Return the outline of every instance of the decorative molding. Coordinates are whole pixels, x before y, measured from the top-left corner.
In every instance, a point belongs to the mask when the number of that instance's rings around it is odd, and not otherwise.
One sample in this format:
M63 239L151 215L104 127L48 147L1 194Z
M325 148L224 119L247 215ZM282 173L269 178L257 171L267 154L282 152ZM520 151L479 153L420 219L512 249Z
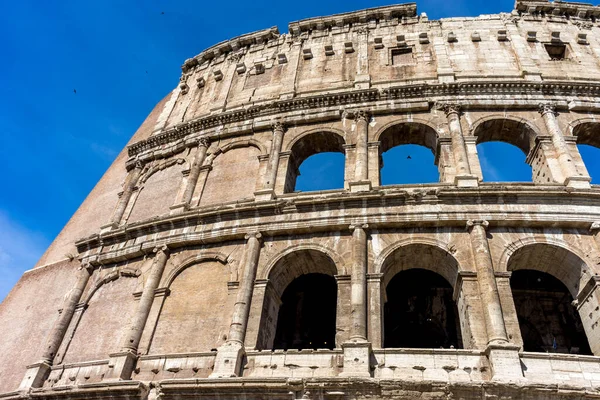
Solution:
M258 117L269 116L292 111L302 111L355 104L375 103L379 101L396 100L424 99L431 102L434 97L461 96L464 100L461 104L461 108L469 109L469 103L475 101L482 96L517 96L522 95L526 97L553 96L567 96L596 97L600 103L600 84L564 82L489 81L473 83L457 83L405 85L381 89L369 89L302 97L286 100L277 100L266 104L250 106L246 109L238 109L196 119L178 125L151 137L128 146L128 156L134 157L144 152L156 149L166 144L174 142L194 133L209 129L247 120L252 120ZM385 106L380 110L372 106L372 112L385 112ZM531 108L535 108L537 103L531 102ZM471 101L467 98L476 95Z

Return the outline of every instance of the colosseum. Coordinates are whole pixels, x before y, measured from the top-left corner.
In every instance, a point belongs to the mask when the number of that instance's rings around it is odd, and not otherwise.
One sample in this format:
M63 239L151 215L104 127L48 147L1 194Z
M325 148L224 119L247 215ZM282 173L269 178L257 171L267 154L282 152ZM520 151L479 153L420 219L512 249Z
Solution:
M577 145L600 146L600 7L579 3L518 0L512 13L430 21L412 2L292 22L284 35L274 27L221 42L184 62L179 83L154 109L37 264L23 276L0 306L0 399L455 399L600 399L600 187L593 186ZM433 153L440 180L433 184L381 185L382 153L402 144L423 145ZM530 183L484 182L477 145L495 140L520 148L532 170ZM344 155L344 186L336 190L298 191L296 184L302 162L323 151Z

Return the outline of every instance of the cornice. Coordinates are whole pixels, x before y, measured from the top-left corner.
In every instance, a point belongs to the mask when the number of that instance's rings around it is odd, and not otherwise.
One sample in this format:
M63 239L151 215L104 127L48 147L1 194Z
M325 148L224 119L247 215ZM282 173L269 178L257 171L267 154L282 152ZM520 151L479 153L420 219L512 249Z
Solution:
M600 188L572 192L561 185L545 186L523 185L490 185L469 189L440 185L379 189L359 194L342 191L301 195L264 202L250 202L196 209L177 215L172 215L128 225L113 231L94 235L76 242L79 254L88 262L95 264L107 264L142 256L157 246L167 245L171 248L243 239L247 233L260 231L266 236L286 235L320 231L347 230L348 226L368 222L371 229L426 227L454 227L462 231L467 220L488 220L492 228L496 226L571 228L588 230L591 221L600 220L600 207L595 208L600 199ZM561 212L559 205L569 204L569 211ZM321 211L337 209L325 217ZM580 207L576 212L572 211L574 207ZM293 213L288 212L292 205Z
M526 98L531 98L531 104L513 102L515 107L529 106L533 109L537 109L540 102L540 96L582 97L581 102L591 102L590 97L600 98L600 83L547 82L509 81L477 81L479 82L428 83L392 86L380 89L352 90L344 92L307 96L300 96L290 100L279 100L242 109L237 109L188 121L128 146L129 157L135 157L144 152L152 150L184 138L188 135L209 129L242 122L246 122L251 130L255 118L296 111L304 111L353 105L364 108L370 104L374 114L391 112L388 107L376 107L377 102L394 100L416 100L420 99L432 104L436 101L448 101L447 97L461 96L461 108L481 107L481 97L485 95L489 98L522 95Z

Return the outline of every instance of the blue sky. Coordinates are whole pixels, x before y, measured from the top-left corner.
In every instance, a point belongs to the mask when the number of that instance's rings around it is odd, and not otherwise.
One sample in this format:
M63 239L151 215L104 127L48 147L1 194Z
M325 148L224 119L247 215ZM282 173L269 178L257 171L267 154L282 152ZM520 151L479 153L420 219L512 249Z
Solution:
M299 19L392 4L387 1L349 1L339 2L308 0L301 2L271 2L233 1L225 2L146 0L61 1L55 2L21 0L17 2L5 2L0 17L0 40L2 52L0 67L0 130L1 138L0 253L0 301L24 271L31 268L98 180L114 158L156 103L178 83L181 62L213 44L241 34L277 25L282 33L287 31L287 23ZM513 1L460 1L432 0L419 2L419 12L427 12L431 19L452 16L471 16L512 10ZM398 171L415 170L401 151L413 151L415 163L422 158L415 150L399 150ZM390 172L390 177L403 174ZM393 164L386 159L386 168Z

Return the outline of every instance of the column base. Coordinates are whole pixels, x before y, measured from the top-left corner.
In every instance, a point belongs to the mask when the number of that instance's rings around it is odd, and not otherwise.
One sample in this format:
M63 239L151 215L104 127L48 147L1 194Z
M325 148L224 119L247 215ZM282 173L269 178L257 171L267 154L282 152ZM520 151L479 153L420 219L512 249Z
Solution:
M106 233L118 228L119 225L116 223L110 223L100 227L100 233Z
M570 177L566 178L564 183L568 187L578 189L589 189L591 188L590 184L591 178L589 177L580 176L576 176L574 177Z
M137 361L137 354L130 351L124 351L126 352L114 353L109 355L108 372L103 380L109 381L130 380Z
M213 373L208 378L223 378L236 377L241 376L242 362L245 352L243 343L237 342L227 342L218 349L215 361Z
M176 204L170 207L170 215L174 215L179 214L185 212L189 208L187 203L178 203L180 204Z
M519 353L519 346L508 343L503 343L501 344L489 344L485 351L485 353L489 360L492 372L492 380L497 381L519 381L524 379Z
M19 387L19 391L28 389L33 388L38 388L42 387L44 382L48 377L50 373L51 367L50 363L44 362L33 364L28 366L24 377Z
M343 372L339 375L342 377L371 377L370 359L372 350L371 343L362 339L358 339L354 341L349 341L342 344L344 361Z
M254 194L255 197L255 201L269 201L275 199L276 197L275 193L273 189L261 189L263 190L256 191Z
M361 89L369 89L371 86L371 78L369 74L363 74L361 75L357 75L354 82L354 88Z
M366 192L372 190L371 181L365 180L363 181L359 181L349 182L349 188L351 193L362 192Z
M458 175L456 176L455 177L454 182L457 187L478 187L478 185L479 181L477 176L471 175Z

